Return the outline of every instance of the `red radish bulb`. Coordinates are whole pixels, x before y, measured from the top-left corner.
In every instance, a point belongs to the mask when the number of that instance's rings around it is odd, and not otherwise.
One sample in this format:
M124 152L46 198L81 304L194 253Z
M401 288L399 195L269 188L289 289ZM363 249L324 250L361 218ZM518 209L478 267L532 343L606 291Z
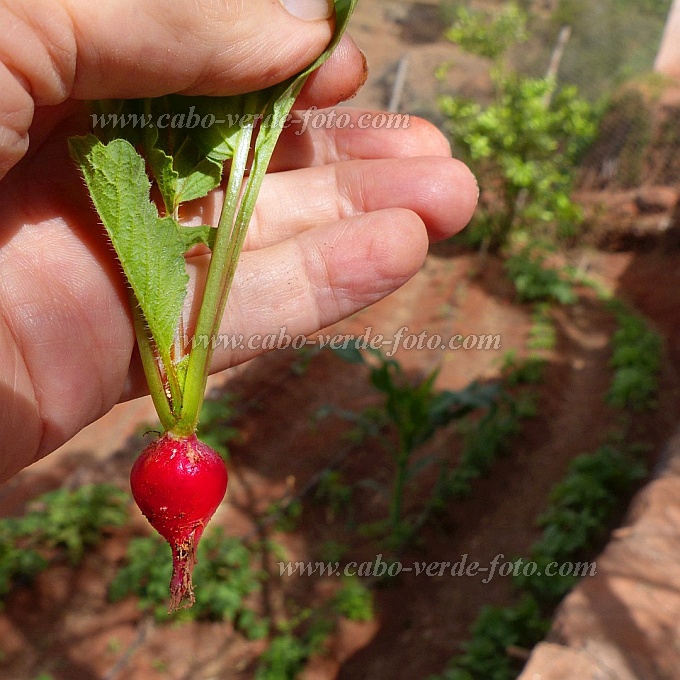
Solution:
M189 607L195 602L192 580L192 573L196 560L196 549L205 527L224 498L227 489L228 475L226 465L218 453L192 435L185 437L179 437L166 433L144 449L132 467L130 478L132 493L137 504L150 523L171 546L173 557L173 572L170 588L171 599L170 612L179 608L186 599Z

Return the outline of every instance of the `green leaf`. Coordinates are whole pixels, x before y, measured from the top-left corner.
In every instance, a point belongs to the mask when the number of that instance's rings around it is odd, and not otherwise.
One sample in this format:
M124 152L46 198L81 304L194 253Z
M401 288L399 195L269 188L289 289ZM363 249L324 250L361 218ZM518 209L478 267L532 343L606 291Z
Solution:
M90 135L69 139L71 155L79 163L96 209L108 233L123 269L141 309L150 332L161 356L165 363L169 356L185 299L188 281L184 259L186 247L176 222L170 218L160 218L155 206L150 200L150 183L146 175L144 162L129 142L121 139L114 140L106 145Z
M176 205L204 197L220 184L222 173L222 164L207 157L191 168L181 169L179 173L180 177L178 184L178 193L176 199ZM178 167L182 168L183 155L179 155L175 160Z
M174 169L172 157L160 149L153 147L147 149L147 156L151 169L164 202L167 212L172 215L174 212L178 195L179 173Z
M175 147L182 150L188 158L187 148L194 147L199 151L201 158L207 158L220 164L233 157L239 133L245 122L244 117L246 109L246 95L219 97L172 95L166 98L174 115L185 115L185 122L187 126L175 131ZM179 160L181 164L187 165L187 158ZM186 144L188 139L192 144Z
M350 364L364 364L366 363L363 355L359 349L355 346L348 345L347 347L332 348L331 350L334 354Z
M164 127L145 127L145 150L152 172L163 198L166 210L171 215L175 215L180 204L203 197L219 185L222 177L222 159L216 160L205 156L206 152L198 146L193 137L194 127L166 127L165 123L183 125L189 122L193 125L201 125L195 121L204 120L195 110L201 100L197 98L183 97L164 98L147 100L146 105L149 119L157 125L164 121ZM180 109L171 114L167 107L173 105Z
M89 105L92 126L97 136L102 142L107 143L116 138L124 138L134 145L141 140L141 131L145 126L146 119L143 109L143 100L108 99L92 101Z
M340 42L358 0L335 0L336 25L334 35L326 49L313 63L296 75L285 81L273 87L255 93L259 104L258 109L262 118L262 124L256 142L253 168L261 167L263 174L271 157L276 143L294 103L311 73L318 69L330 56ZM229 129L230 134L235 135L234 131Z
M193 227L187 227L178 225L178 230L180 235L183 240L185 247L185 251L196 245L203 244L212 250L215 242L216 230L208 225L204 225Z

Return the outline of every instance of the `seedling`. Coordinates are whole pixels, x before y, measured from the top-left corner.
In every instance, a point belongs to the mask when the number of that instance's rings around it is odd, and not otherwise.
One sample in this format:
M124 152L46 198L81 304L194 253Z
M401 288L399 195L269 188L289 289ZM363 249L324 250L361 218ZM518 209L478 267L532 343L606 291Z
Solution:
M414 460L417 449L430 439L439 428L476 410L490 407L497 393L496 385L483 386L473 382L461 391L437 391L434 386L437 375L437 370L414 383L408 381L400 364L395 360L386 358L381 352L374 350L365 355L354 347L335 352L349 362L367 364L370 368L370 379L374 387L385 395L382 417L375 417L372 421L388 423L396 430L396 444L384 436L379 439L394 461L395 471L391 490L384 495L389 496L389 512L386 520L363 526L362 533L368 534L389 532L390 543L399 548L411 536L413 528L404 515L404 503L407 486L430 465L438 459L432 455ZM365 480L364 485L370 485L382 492L387 491L373 480ZM367 362L367 356L373 356L375 363Z
M31 502L25 516L0 519L0 600L10 590L14 582L28 582L38 573L46 568L52 559L64 554L73 566L78 564L84 555L86 549L100 541L103 528L123 525L127 518L127 494L113 486L100 484L83 486L75 490L59 489L43 494Z
M91 197L112 244L129 285L130 302L137 342L150 392L165 433L146 449L131 473L132 494L153 526L169 541L173 550L172 609L195 602L191 578L197 545L204 528L226 493L227 470L219 456L197 440L195 435L206 387L212 354L246 232L266 170L287 117L308 76L330 56L343 33L357 0L335 0L336 28L330 45L314 63L292 78L267 89L231 97L188 97L173 95L152 99L96 102L95 109L98 113L141 114L147 122L182 116L187 126L122 128L70 139L70 152L81 169ZM223 209L217 226L184 227L178 219L183 205L203 197L222 183L225 162L230 161ZM185 254L197 245L209 248L211 257L195 328L190 335L186 300L189 278L185 265ZM216 122L211 126L188 125L191 115ZM151 199L152 182L162 198L161 210ZM201 509L192 506L202 486Z
M607 403L616 408L643 411L655 407L662 357L662 342L660 336L649 327L643 318L637 315L623 303L617 300L609 301L608 307L615 315L618 327L611 341L613 352L610 364L614 371L612 383L606 397Z

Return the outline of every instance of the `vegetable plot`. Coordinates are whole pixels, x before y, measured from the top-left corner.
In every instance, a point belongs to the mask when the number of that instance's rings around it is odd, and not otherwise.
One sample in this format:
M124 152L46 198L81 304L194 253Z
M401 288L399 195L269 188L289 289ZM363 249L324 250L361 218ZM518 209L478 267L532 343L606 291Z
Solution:
M214 126L119 128L68 140L71 154L79 165L95 207L111 241L128 282L136 336L150 392L165 433L146 449L133 468L131 479L133 494L143 513L173 548L173 575L171 585L171 610L194 601L191 577L199 537L226 493L227 469L219 456L195 437L214 345L257 196L282 128L308 76L330 56L343 33L357 0L335 0L336 22L334 37L324 53L301 73L271 88L232 97L187 97L174 95L142 100L107 100L94 103L98 114L140 115L153 122L168 114L216 121ZM199 243L210 249L211 258L197 321L192 333L186 333L185 308L189 279L185 265L185 253ZM223 182L224 163L229 162L224 204L217 226L184 227L179 223L180 206L204 197ZM151 199L152 183L163 199L161 211ZM201 496L200 508L194 501Z

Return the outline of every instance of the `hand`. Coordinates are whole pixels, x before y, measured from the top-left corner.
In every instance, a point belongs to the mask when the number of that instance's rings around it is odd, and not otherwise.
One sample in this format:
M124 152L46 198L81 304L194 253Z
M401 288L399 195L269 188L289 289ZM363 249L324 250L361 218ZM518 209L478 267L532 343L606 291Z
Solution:
M154 96L170 92L193 94L230 94L268 86L300 70L325 48L332 31L327 19L297 19L272 0L164 3L159 0L113 0L95 7L87 0L43 0L23 6L19 0L0 0L0 25L10 20L15 30L0 35L0 174L8 173L0 183L0 357L0 432L0 482L58 447L117 403L144 393L144 378L136 355L125 287L116 261L65 146L68 135L85 133L89 121L80 99ZM478 197L474 180L466 167L451 159L447 141L428 123L411 117L409 129L308 129L301 136L294 125L284 132L262 190L221 332L245 335L277 333L283 325L291 336L315 332L390 294L418 271L424 260L429 240L446 238L466 225ZM331 106L357 90L366 74L362 56L350 39L345 39L332 58L310 79L297 105ZM217 351L212 368L219 371L258 353ZM187 263L199 288L208 258L195 255ZM218 191L201 207L206 213L217 212L221 198ZM311 13L321 0L294 0L295 6ZM364 112L350 111L356 120Z

